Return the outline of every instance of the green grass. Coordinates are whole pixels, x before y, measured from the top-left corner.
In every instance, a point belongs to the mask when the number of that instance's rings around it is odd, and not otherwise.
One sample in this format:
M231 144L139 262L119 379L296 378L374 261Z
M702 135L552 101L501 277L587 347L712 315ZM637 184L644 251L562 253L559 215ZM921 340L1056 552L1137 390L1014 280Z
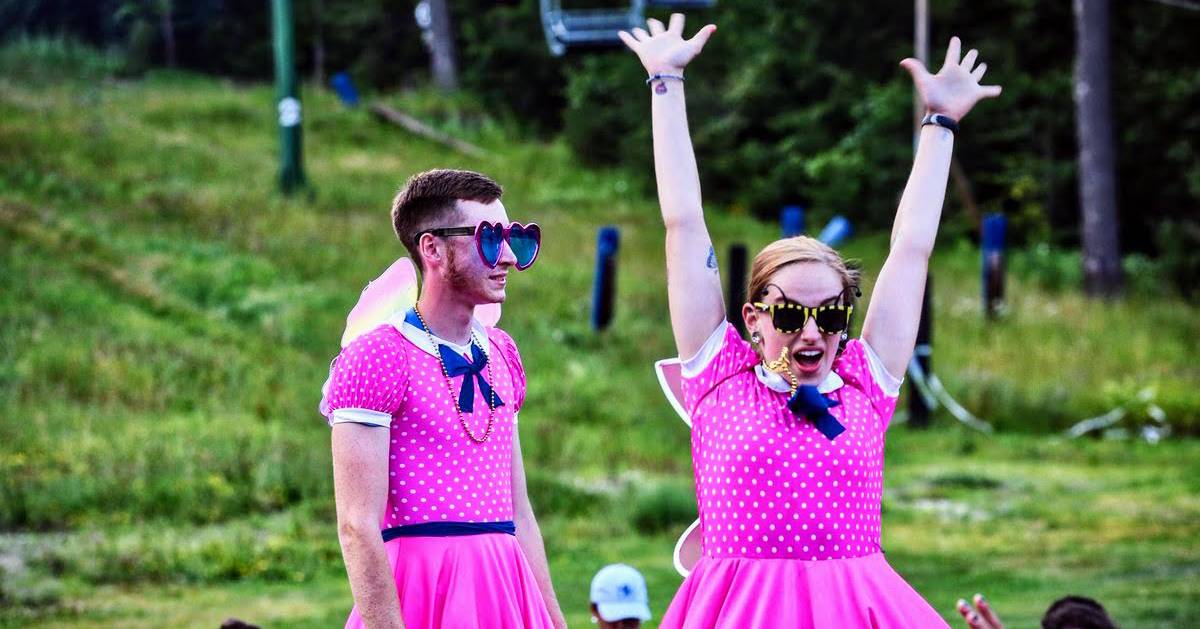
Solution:
M518 339L531 378L521 437L560 595L573 625L586 626L586 587L592 573L607 561L631 562L648 574L655 613L660 615L678 583L669 563L673 537L690 519L688 434L662 399L649 366L671 352L664 288L663 231L654 202L627 173L581 169L560 142L521 142L508 124L465 95L448 100L429 93L389 95L391 102L487 148L489 157L465 158L396 131L318 91L305 92L305 151L313 193L286 200L275 193L276 141L270 88L165 72L130 81L110 77L118 62L63 43L24 42L0 49L0 525L0 626L214 626L229 614L283 626L329 626L343 619L349 599L333 527L327 429L315 411L320 385L357 290L401 253L386 217L391 194L409 173L447 164L483 170L504 183L510 216L541 222L548 238L539 266L513 280L503 325ZM1070 592L1095 595L1128 627L1185 626L1200 621L1200 451L1195 442L1063 441L1053 435L1076 420L1124 404L1135 428L1157 405L1179 436L1200 434L1200 368L1192 356L1200 330L1200 309L1175 297L1140 294L1108 305L1085 300L1071 287L1050 289L1033 271L1011 277L1009 315L988 323L979 311L977 250L948 240L935 255L935 368L962 404L1000 427L997 437L968 434L943 416L928 435L897 426L889 438L884 537L891 563L943 612L958 598L982 589L1016 626L1031 626L1051 599ZM600 336L587 327L595 229L606 223L623 228L616 324ZM720 253L736 241L757 248L774 237L777 228L711 207L710 225ZM865 234L844 249L877 273L887 236Z
M1151 445L1102 441L1081 443L1016 434L985 438L956 429L921 434L897 428L889 437L884 507L884 545L893 566L951 620L954 600L982 590L1014 627L1033 626L1051 600L1071 592L1098 597L1124 627L1188 627L1200 617L1200 469L1191 441ZM288 626L315 626L341 619L349 600L338 562L329 511L302 507L297 513L169 532L78 532L46 542L61 558L46 563L72 566L70 584L57 596L71 605L27 606L9 612L10 616L57 626L137 625L149 608L177 615L189 626L213 626L211 619L232 615L255 620L285 619ZM658 535L638 531L636 501L624 498L647 478L631 478L614 488L616 500L585 517L549 515L542 521L559 595L573 626L586 626L586 586L595 570L609 561L632 562L648 576L653 610L660 615L680 581L670 566L670 550L683 521ZM134 564L141 573L120 574Z

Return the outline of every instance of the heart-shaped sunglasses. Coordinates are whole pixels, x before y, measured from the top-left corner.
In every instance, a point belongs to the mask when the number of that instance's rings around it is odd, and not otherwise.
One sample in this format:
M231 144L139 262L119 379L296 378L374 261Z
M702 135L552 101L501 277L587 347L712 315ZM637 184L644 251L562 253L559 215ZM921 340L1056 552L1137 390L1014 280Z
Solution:
M438 228L425 230L417 234L417 240L425 233L440 237L461 236L474 236L479 256L486 266L493 268L497 266L501 253L503 243L507 242L515 257L517 270L525 270L533 264L540 252L541 228L535 223L524 225L514 222L506 226L499 222L482 221L476 226Z

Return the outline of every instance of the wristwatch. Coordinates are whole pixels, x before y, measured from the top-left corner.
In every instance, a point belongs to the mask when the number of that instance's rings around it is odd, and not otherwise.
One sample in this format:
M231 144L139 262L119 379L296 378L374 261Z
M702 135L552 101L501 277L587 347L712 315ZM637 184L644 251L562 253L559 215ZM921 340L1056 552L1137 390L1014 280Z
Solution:
M921 126L930 125L930 124L940 126L947 129L956 135L960 127L957 121L945 115L936 113L930 113L925 115L921 122Z

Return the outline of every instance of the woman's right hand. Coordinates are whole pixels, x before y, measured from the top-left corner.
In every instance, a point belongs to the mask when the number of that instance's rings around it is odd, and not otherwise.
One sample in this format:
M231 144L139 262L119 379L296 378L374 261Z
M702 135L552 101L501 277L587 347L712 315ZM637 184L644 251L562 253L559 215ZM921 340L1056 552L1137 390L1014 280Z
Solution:
M617 34L625 44L637 54L642 64L650 75L661 73L681 75L684 68L702 49L716 28L712 23L700 29L691 39L683 40L684 15L679 13L671 14L668 27L664 27L661 21L652 18L647 20L648 32L641 28L634 28L631 32L621 31Z
M654 159L659 201L666 232L667 288L672 327L679 356L685 359L695 355L725 317L721 283L711 240L704 221L699 174L688 128L684 90L675 80L655 80L651 92L651 113ZM683 14L672 14L669 29L656 19L647 20L648 31L638 28L619 33L623 42L637 54L650 76L660 74L681 77L683 69L702 49L716 27L708 24L688 40L683 39L684 19Z

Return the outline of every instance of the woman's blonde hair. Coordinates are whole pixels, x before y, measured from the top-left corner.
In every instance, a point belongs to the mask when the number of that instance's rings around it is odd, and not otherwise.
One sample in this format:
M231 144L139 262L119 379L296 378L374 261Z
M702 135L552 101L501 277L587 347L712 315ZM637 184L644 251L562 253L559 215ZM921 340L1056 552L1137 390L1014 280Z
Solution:
M806 236L796 236L778 240L768 245L756 255L752 263L746 301L752 303L759 301L765 296L767 285L777 271L792 264L813 262L827 265L840 276L845 292L843 296L845 303L852 305L856 302L859 293L858 288L861 277L858 261L846 261L833 249L819 240Z

